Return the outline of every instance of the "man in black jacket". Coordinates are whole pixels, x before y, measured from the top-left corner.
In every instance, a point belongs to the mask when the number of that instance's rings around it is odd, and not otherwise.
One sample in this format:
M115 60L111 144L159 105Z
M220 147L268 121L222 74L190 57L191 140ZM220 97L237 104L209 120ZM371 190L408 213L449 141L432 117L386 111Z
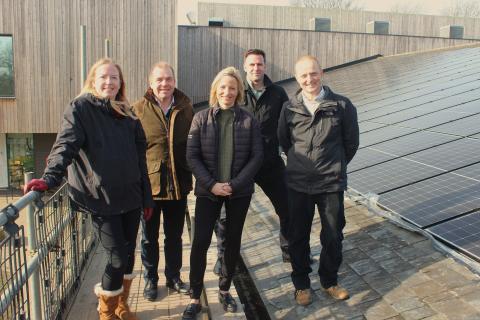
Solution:
M343 194L347 186L346 166L351 161L359 146L359 133L356 110L350 100L333 92L326 86L322 86L322 71L317 59L312 56L304 56L295 63L295 77L301 88L291 100L285 104L279 119L278 134L280 144L287 155L287 166L286 171L289 200L290 220L288 239L292 266L292 280L295 287L295 298L298 304L307 305L311 303L311 295L309 274L312 270L307 260L310 234L315 205L317 205L322 225L320 237L322 247L318 272L322 286L333 298L343 300L349 297L348 291L337 284L337 274L342 261L342 251L343 229L345 225Z
M259 185L270 200L280 221L280 245L284 262L289 262L288 245L287 237L288 231L288 210L287 191L284 174L285 166L283 161L279 154L279 145L277 135L277 130L278 120L283 104L288 100L288 96L283 88L273 83L265 73L266 69L265 60L265 52L259 49L250 49L244 53L244 71L246 72L245 91L245 103L243 107L251 113L258 122L261 129L264 151L264 159L261 168L255 176L255 182ZM214 269L214 273L218 274L220 269L224 246L225 219L220 218L215 228L217 239L218 259Z

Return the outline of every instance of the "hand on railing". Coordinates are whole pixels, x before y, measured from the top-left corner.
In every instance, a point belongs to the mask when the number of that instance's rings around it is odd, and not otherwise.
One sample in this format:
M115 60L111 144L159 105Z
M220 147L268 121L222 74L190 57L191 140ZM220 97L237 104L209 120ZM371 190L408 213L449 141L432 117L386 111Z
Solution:
M151 218L153 214L153 208L144 208L143 211L143 218L145 222L149 221Z
M36 191L43 192L47 190L48 190L48 186L45 181L46 180L40 179L32 179L31 181L27 183L24 187L24 194L25 194L30 191Z

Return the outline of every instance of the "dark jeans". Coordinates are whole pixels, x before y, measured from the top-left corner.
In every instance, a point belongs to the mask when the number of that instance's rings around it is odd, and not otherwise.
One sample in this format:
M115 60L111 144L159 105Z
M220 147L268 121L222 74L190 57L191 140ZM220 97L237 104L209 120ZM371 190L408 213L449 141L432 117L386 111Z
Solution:
M146 222L142 219L142 227L141 254L142 262L145 268L144 275L145 278L157 283L159 278L158 274L159 254L159 245L158 241L161 216L161 212L163 212L164 249L165 257L165 269L164 271L167 281L180 277L180 270L182 266L182 237L185 219L186 203L186 198L179 200L156 200L153 214L150 220Z
M125 274L132 274L134 265L134 256L141 211L139 208L119 215L104 216L92 215L92 222L98 237L107 254L107 264L102 279L102 287L104 290L113 291L121 288Z
M280 221L280 233L279 235L281 251L288 251L288 227L289 223L288 204L288 193L285 178L285 166L283 161L279 156L278 159L273 163L268 164L268 166L264 165L255 176L255 183L260 187L271 202ZM215 232L217 239L217 253L219 258L221 258L224 251L225 231L225 219L220 218L215 225Z
M190 259L190 277L191 299L199 299L203 286L203 280L206 267L206 262L207 252L210 245L215 223L219 216L223 205L225 202L226 217L225 250L222 260L222 265L221 274L219 280L219 286L220 290L225 291L229 290L234 273L240 250L243 227L250 203L251 196L236 198L232 199L224 197L218 197L218 202L205 197L197 197L195 209L195 232L192 245Z
M321 285L326 288L337 284L337 274L342 261L342 245L343 235L342 231L345 225L345 220L343 198L343 192L317 194L311 195L293 190L289 189L290 218L289 241L289 250L291 258L292 269L291 278L296 289L305 289L310 287L310 283L309 274L312 270L309 263L309 244L311 228L315 210L315 205L317 205L320 216L322 227L320 235L320 239L322 247L318 272Z

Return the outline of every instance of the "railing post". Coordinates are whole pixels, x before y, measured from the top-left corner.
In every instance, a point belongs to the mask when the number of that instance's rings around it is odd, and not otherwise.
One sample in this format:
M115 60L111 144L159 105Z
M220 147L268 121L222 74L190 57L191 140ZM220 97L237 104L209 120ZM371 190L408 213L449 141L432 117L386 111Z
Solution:
M36 269L30 277L29 281L30 281L29 287L31 288L31 298L30 302L31 308L31 320L42 320L41 309L41 297L40 286L39 269ZM27 216L26 229L29 252L31 257L36 253L38 248L36 239L35 226L36 225L34 213L35 213L35 209L32 202L27 206L26 210ZM24 178L26 184L32 180L33 176L33 172L26 172Z

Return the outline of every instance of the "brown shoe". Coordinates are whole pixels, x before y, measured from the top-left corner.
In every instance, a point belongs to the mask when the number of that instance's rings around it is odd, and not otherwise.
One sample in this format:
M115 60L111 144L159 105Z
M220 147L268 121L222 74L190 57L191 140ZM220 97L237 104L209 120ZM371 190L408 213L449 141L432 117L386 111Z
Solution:
M338 285L337 285L324 289L330 296L337 300L345 300L349 298L349 294L347 290L343 288Z
M123 292L123 287L118 290L112 291L103 290L100 282L94 286L94 291L98 298L98 307L97 309L99 313L99 320L119 320L115 313L115 309L117 308L118 304L119 295Z
M302 306L306 306L312 303L311 291L310 288L306 288L308 289L299 290L295 290L294 296L297 303L298 304Z
M123 282L123 292L119 296L117 308L115 309L115 313L118 318L122 320L139 320L139 318L133 313L131 311L128 304L128 300L131 286L134 276L133 274L125 274Z

